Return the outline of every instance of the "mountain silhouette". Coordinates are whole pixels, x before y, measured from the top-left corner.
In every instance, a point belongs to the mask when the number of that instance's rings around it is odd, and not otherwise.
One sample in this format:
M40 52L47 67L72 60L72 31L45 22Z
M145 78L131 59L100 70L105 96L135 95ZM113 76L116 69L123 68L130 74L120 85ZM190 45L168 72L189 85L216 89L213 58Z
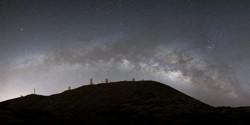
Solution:
M48 125L52 124L69 125L73 124L94 125L106 124L110 125L123 125L154 124L159 125L168 124L172 125L187 124L216 124L220 123L225 124L247 124L250 113L250 108L244 107L239 108L221 107L218 108L208 105L166 85L155 81L120 81L122 82L103 83L95 85L87 85L74 89L65 91L61 93L49 96L44 96L32 94L27 96L5 101L0 103L0 125L17 125L21 124L30 125Z

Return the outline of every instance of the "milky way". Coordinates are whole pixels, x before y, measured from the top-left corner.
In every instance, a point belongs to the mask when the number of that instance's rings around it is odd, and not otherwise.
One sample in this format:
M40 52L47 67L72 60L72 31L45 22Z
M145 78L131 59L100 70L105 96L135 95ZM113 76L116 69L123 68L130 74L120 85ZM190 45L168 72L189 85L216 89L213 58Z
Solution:
M14 1L0 0L0 13L1 17L0 24L0 39L1 43L0 50L0 81L0 100L12 98L32 93L34 87L38 93L47 95L63 91L70 86L73 88L90 83L88 79L93 78L95 83L103 82L106 77L112 81L127 80L156 80L171 86L191 96L213 105L230 105L234 106L245 105L250 105L249 98L250 83L247 81L250 75L249 62L249 53L250 47L248 34L250 30L248 2L226 1L206 1L186 0L175 2L170 0L156 1L113 0L103 1L94 0L78 1L66 1L61 0L47 1Z

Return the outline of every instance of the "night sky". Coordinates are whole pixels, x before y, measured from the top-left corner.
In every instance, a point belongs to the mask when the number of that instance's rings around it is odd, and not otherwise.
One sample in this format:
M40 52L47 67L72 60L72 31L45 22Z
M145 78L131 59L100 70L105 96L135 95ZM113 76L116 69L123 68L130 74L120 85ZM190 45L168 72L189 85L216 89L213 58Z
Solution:
M106 77L111 81L128 80L134 79L139 80L156 80L171 86L189 95L212 105L228 105L235 106L250 105L250 14L250 2L237 0L141 0L22 0L0 0L0 101L32 93L35 87L38 94L48 95L64 91L69 86L75 88L89 83L89 79L93 78L95 83L103 82Z

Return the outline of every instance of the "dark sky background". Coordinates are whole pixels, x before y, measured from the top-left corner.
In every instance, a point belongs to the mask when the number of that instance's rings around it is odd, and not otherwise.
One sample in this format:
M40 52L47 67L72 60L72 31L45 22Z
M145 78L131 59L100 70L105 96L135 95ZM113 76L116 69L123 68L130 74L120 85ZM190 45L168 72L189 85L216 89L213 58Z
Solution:
M235 106L250 105L250 34L250 2L237 0L116 0L0 0L0 101L24 95L29 94L36 88L38 93L46 95L64 91L68 86L77 87L89 83L89 78L93 78L96 83L101 82L108 77L111 81L124 80L130 80L134 77L138 80L157 80L173 87L187 94L212 105L228 105Z

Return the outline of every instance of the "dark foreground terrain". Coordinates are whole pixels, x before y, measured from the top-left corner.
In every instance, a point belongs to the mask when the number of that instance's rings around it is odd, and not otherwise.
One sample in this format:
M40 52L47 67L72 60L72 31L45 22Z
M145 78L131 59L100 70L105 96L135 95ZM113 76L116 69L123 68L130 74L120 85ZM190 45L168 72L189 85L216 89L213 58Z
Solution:
M166 85L152 81L144 81L130 82L125 81L121 82L117 82L102 84L85 86L75 89L66 91L62 93L50 96L32 95L14 99L0 103L0 125L57 125L72 125L76 124L89 125L96 125L100 124L111 125L141 125L145 124L152 125L171 125L194 124L216 124L239 125L246 125L250 124L250 108L216 108L203 103L180 92Z

